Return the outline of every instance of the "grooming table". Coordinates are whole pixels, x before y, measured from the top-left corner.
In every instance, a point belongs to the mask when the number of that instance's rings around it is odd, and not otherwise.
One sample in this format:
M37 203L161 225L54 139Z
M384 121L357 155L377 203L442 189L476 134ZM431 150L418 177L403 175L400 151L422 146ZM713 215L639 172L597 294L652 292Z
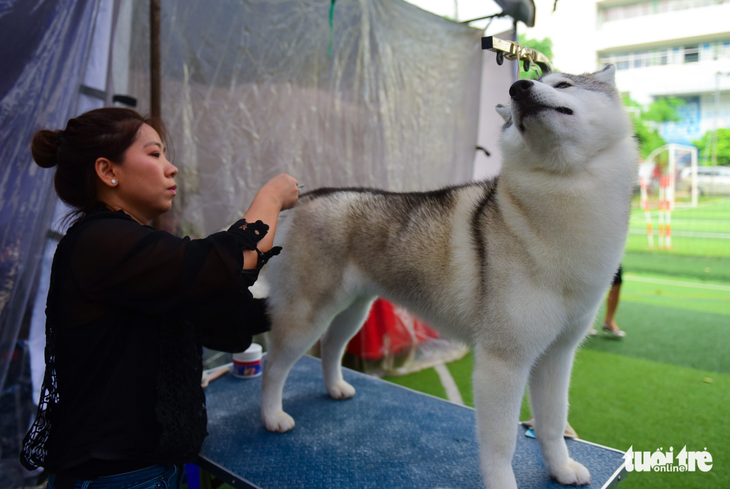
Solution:
M197 461L199 466L236 488L273 489L382 489L483 489L479 466L474 410L344 368L343 377L358 390L352 399L341 401L331 400L323 385L320 360L306 355L294 366L284 388L284 408L297 422L292 432L281 434L267 432L260 418L261 378L240 379L227 375L210 384L206 390L209 433ZM624 476L623 452L581 441L567 440L571 456L591 470L592 480L591 489L615 487ZM564 488L548 477L537 440L525 436L525 427L519 426L513 464L519 489Z

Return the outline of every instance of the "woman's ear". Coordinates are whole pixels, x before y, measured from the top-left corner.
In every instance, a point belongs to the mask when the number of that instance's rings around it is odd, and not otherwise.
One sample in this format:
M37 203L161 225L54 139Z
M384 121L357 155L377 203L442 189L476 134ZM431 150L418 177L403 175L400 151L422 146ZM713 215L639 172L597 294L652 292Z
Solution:
M102 157L103 158L98 158L95 162L95 170L97 175L101 181L106 185L110 187L115 187L118 183L114 163L107 159Z

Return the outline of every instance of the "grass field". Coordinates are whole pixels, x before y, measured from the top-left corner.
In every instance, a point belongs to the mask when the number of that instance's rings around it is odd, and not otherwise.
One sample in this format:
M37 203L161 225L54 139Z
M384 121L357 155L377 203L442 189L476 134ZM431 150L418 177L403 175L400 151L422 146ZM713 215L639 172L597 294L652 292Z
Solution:
M632 473L618 486L624 489L730 489L730 198L707 198L696 208L677 209L672 215L673 250L648 248L643 212L637 209L632 213L630 234L624 261L624 281L616 321L628 335L619 340L602 335L587 339L577 355L571 384L569 421L582 439L622 450L651 451L673 447L676 454L685 445L688 451L706 450L713 456L713 468L709 472L679 473ZM390 381L446 399L446 393L436 371L429 369L403 377L386 377ZM466 405L473 405L471 384L472 356L447 365ZM529 418L529 403L526 396L520 419ZM606 313L602 307L598 317Z
M659 245L658 236L658 212L655 208L650 212L650 216L655 248L650 247L647 235L647 225L645 213L640 207L638 200L634 199L630 222L630 230L626 250L630 252L654 252L662 256L668 254L673 255L694 256L720 258L730 258L730 197L708 197L700 199L697 207L676 207L671 216L672 250L657 250Z

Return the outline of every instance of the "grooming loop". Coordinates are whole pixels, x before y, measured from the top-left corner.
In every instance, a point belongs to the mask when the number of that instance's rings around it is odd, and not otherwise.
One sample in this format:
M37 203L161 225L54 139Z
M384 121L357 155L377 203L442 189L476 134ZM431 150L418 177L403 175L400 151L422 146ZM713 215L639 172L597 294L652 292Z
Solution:
M542 71L544 75L553 71L550 63L547 57L538 51L521 45L518 43L501 39L491 36L482 38L482 50L491 50L497 54L497 62L500 66L505 58L512 61L522 61L525 71L529 71L530 67L535 63Z

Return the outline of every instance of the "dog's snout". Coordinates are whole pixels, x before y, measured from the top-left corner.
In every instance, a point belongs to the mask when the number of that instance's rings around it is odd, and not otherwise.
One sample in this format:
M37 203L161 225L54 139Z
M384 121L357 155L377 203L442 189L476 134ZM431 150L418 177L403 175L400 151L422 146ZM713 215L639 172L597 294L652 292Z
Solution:
M509 92L510 96L514 99L516 99L523 95L533 87L534 83L529 80L519 80L511 85Z

